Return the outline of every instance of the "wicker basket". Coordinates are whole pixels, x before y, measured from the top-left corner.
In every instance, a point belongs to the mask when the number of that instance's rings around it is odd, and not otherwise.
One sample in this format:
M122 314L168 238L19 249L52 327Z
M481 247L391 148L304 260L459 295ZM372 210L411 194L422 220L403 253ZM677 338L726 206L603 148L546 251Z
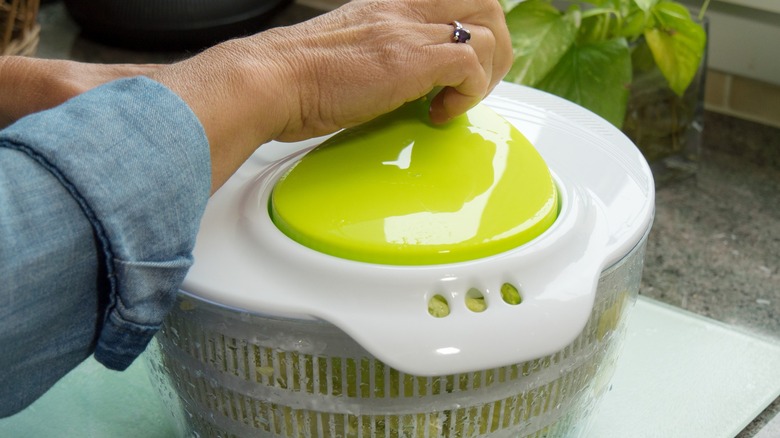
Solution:
M0 55L21 55L30 56L34 54L38 44L40 27L37 22L37 18L40 0L0 0Z

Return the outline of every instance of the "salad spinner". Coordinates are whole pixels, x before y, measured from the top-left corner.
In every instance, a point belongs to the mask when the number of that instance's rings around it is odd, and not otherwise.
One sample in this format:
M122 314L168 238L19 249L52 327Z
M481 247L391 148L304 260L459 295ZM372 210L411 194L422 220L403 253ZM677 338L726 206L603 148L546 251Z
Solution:
M444 126L427 123L427 100L415 101L364 125L305 142L264 144L209 201L195 249L195 262L182 287L178 302L155 341L148 360L183 433L225 437L573 437L584 433L613 372L629 310L639 288L645 244L654 213L654 184L648 165L636 147L614 126L579 106L531 88L502 82L483 103Z

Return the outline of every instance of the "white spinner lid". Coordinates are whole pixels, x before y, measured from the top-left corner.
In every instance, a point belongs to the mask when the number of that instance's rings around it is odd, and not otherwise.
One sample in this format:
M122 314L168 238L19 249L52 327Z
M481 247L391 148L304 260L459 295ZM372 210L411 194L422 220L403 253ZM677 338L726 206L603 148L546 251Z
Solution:
M398 266L350 260L319 252L293 241L273 224L269 214L269 199L276 182L308 151L325 138L290 144L272 142L262 146L209 201L194 252L195 263L181 287L185 292L216 303L254 313L289 318L324 320L341 328L373 355L396 369L415 375L442 375L498 367L541 357L561 350L579 334L590 315L600 273L629 253L651 226L654 209L654 185L651 172L642 154L618 129L587 110L555 96L523 86L502 82L484 102L518 129L534 145L549 167L560 194L561 208L557 219L548 230L522 246L476 260L423 266ZM427 306L435 295L448 301L450 313L444 318L431 317ZM474 289L482 295L488 308L481 312L470 311L465 302ZM520 304L505 302L500 289L507 283L516 287L523 298Z

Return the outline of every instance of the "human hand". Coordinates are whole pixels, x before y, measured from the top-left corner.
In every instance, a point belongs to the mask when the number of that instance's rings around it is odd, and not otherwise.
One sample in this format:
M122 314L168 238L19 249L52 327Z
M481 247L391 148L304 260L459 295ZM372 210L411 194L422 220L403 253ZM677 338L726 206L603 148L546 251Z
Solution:
M389 1L358 0L348 3L341 8L303 24L258 35L252 42L260 45L277 47L289 75L284 79L298 87L299 98L290 121L278 139L295 140L327 133L364 122L426 94L435 87L446 87L431 104L432 121L440 123L464 112L486 96L511 67L511 48L502 10L496 1L411 0ZM460 21L473 35L468 44L455 44L452 40L454 20Z
M141 65L123 64L91 64L72 61L40 59L17 56L0 57L0 129L29 114L54 107L75 96L97 86L118 78L148 74L160 67L152 64Z
M445 87L432 101L430 113L432 122L441 123L464 112L485 97L508 71L512 57L509 36L499 3L494 0L355 0L336 10L299 25L274 29L252 36L220 44L190 59L160 70L153 77L182 96L202 122L211 143L214 189L220 186L260 144L272 140L292 141L322 135L367 121L428 93L436 87ZM466 45L452 42L455 19L470 31L473 37Z

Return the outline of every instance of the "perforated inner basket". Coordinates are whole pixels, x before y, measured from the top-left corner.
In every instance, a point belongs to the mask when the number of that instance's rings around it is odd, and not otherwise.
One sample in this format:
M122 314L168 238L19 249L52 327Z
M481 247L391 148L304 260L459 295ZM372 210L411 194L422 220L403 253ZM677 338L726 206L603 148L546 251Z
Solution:
M517 437L572 437L584 430L611 378L624 331L626 311L635 300L641 276L645 239L617 264L601 274L594 308L585 329L574 342L556 353L527 362L466 373L429 377L409 375L381 363L337 328L324 322L270 318L224 308L184 295L166 321L148 357L160 390L183 427L206 437L408 437L412 438ZM507 338L486 340L511 344L512 337L524 335L507 333Z

